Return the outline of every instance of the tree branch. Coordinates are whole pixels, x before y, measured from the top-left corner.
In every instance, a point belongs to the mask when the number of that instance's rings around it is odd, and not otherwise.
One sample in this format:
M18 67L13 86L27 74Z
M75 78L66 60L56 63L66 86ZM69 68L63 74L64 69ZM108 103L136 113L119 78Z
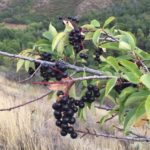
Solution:
M25 103L11 107L2 109L0 109L0 111L9 111L22 107L32 103L40 100L45 97L49 95L52 91L50 91L45 94L35 99L29 101Z
M116 76L99 76L95 75L93 76L89 76L76 78L73 78L73 82L74 80L75 82L78 81L88 80L93 79L104 79L117 78Z
M12 58L19 59L27 60L32 62L41 63L39 64L44 65L46 64L50 66L54 66L55 64L55 62L51 62L40 60L27 57L19 55L7 53L7 52L0 51L0 55L1 55ZM103 73L97 70L91 68L85 67L84 68L82 67L77 66L64 62L63 62L66 66L68 68L74 70L78 72L86 72L96 75L102 75Z
M86 131L80 130L76 130L76 132L81 133L85 136L85 135L89 135L98 137L102 137L116 139L127 141L131 141L144 142L150 142L150 137L144 137L140 136L142 137L138 137L124 136L120 136L109 134L102 133L98 133L95 131L96 132L91 132L87 129Z

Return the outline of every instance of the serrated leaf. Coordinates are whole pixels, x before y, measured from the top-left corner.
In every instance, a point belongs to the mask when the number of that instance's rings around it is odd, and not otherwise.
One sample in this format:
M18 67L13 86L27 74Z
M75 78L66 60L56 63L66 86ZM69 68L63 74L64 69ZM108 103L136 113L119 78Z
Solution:
M141 76L140 80L149 90L150 88L150 72L149 74L145 74Z
M55 50L57 46L61 41L65 35L67 33L63 32L60 32L60 34L59 32L53 40L52 43L52 51L54 51L54 48Z
M95 20L93 20L91 21L91 25L93 25L93 26L98 28L99 26L100 28L100 24L99 21Z
M104 28L110 24L111 22L115 20L115 17L112 16L108 18L105 22L103 26L103 28Z
M150 95L149 95L146 100L145 103L145 107L147 116L150 121Z
M21 59L19 61L18 59L17 66L17 70L16 71L18 72L24 64L25 61Z
M108 80L106 85L105 96L107 96L113 88L115 85L117 81L117 78L113 78Z
M25 69L28 73L30 65L30 61L25 61Z
M92 40L95 46L97 47L99 42L99 39L101 34L101 30L99 29L94 32Z

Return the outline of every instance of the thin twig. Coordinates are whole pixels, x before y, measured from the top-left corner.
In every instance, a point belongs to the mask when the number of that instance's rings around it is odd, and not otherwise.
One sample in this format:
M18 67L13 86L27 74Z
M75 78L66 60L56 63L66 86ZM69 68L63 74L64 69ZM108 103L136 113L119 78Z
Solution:
M37 101L42 100L42 98L43 98L49 95L52 91L50 91L45 94L37 98L24 103L22 103L22 104L11 107L7 108L0 109L0 111L9 111L22 107Z
M81 133L87 135L95 136L98 137L102 137L115 139L127 141L131 141L144 142L150 142L150 137L138 137L124 136L120 136L109 134L102 133L90 132L89 130L85 131L81 130L76 130L76 132Z
M36 74L39 70L40 70L41 66L40 64L39 66L30 77L25 79L21 81L18 82L21 83L31 80Z
M113 109L113 108L106 106L94 106L95 108L104 110L109 111Z
M6 52L0 51L0 55L1 55L12 58L26 60L33 62L35 62L40 64L42 65L46 65L44 64L51 66L55 66L55 62L50 62L37 59L26 57L21 55L11 54ZM96 75L102 75L103 73L98 70L93 69L91 68L85 67L85 68L77 66L67 63L63 61L62 61L66 66L68 68L74 70L78 72L85 72L83 71Z

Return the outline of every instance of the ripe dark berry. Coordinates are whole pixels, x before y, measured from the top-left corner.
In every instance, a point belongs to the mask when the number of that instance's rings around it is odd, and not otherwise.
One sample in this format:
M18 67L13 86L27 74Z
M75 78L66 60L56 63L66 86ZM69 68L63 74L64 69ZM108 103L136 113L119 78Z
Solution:
M65 117L62 119L62 123L66 124L67 123L69 122L69 117Z
M100 95L100 93L98 92L96 93L94 93L95 98L96 97L99 97Z
M57 94L57 96L64 95L64 92L62 91L58 91Z
M93 96L89 98L88 101L89 102L91 103L95 101L95 96L94 98Z
M60 121L62 120L57 120L56 122L56 126L61 127L62 122Z
M75 102L75 106L79 106L79 101L77 99Z
M62 106L62 110L64 111L68 111L69 110L69 106L66 104Z
M62 129L67 129L68 127L69 126L65 123L62 123L61 126Z
M69 122L70 124L74 124L76 121L77 120L73 117L71 118L70 118Z
M73 117L74 113L72 109L69 109L66 113L66 115L71 117L72 115Z
M64 96L62 97L60 102L63 104L66 104L68 100L68 97L66 96Z
M72 127L68 127L67 132L71 134L72 133L74 132L74 128Z
M79 106L80 108L84 108L85 105L83 101L81 99L79 102Z
M90 84L91 85L87 85L89 86L87 87L89 91L92 91L94 87L94 86Z
M87 91L85 95L87 96L85 97L91 97L92 96L92 92L91 91Z
M61 103L57 102L53 104L52 107L54 110L60 110L61 106Z
M67 134L68 133L64 130L61 130L61 134L62 136L66 136Z
M54 111L54 115L56 119L60 119L62 116L60 111Z
M72 132L74 133L70 133L72 134L70 135L72 139L76 139L77 137L77 133L76 132Z
M88 97L84 96L80 99L84 102L87 102L87 98Z
M96 85L93 89L94 93L100 92L99 91L98 86L97 88Z
M78 108L74 106L72 109L75 114L78 110Z

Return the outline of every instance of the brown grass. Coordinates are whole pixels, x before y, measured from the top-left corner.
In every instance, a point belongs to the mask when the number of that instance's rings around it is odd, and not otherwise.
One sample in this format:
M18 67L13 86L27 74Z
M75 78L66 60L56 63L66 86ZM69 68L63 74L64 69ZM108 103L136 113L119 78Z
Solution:
M128 150L134 149L138 150L143 149L150 149L149 144L133 143L128 143L120 142L117 140L108 139L104 138L99 138L87 136L81 139L72 140L69 136L65 137L61 137L59 133L59 129L55 125L55 121L52 114L51 105L54 100L49 101L46 97L44 100L35 103L10 112L0 112L0 150L121 150L130 149ZM38 86L34 87L27 84L18 84L14 82L9 81L2 77L0 77L0 108L3 108L13 106L42 95L42 93L46 93L47 89ZM75 128L83 128L87 127L91 129L96 129L100 131L99 126L95 124L97 116L88 112L87 123L78 120ZM100 114L99 112L96 114ZM107 130L109 129L104 129Z

